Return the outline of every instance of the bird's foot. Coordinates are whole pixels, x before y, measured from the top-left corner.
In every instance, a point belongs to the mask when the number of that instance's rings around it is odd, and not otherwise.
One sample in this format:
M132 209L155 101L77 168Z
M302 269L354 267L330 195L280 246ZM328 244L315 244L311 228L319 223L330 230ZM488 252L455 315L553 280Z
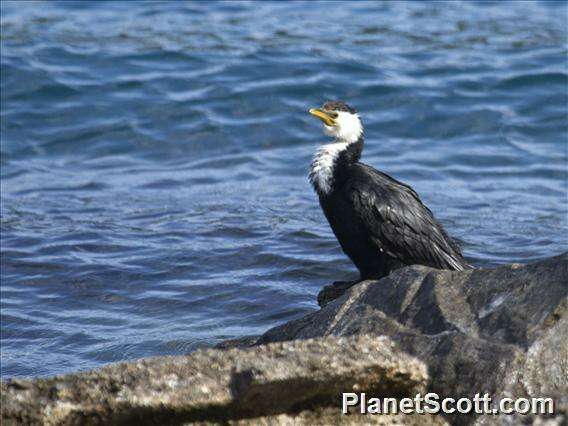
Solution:
M337 281L329 285L323 287L323 288L319 293L317 297L318 305L323 308L325 306L330 302L338 298L344 294L348 289L362 281L360 278L359 280L349 281Z

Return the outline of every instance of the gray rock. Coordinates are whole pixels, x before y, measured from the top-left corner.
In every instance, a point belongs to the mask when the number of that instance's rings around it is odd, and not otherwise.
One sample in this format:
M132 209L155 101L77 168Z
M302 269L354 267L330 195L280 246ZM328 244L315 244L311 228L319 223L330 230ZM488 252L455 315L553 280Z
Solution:
M487 392L495 398L510 397L553 397L559 413L566 413L568 389L568 331L566 287L568 282L568 254L528 265L509 265L491 269L462 271L442 271L420 266L403 268L378 281L364 281L346 289L341 297L330 301L332 293L328 288L320 299L325 307L319 311L272 329L259 338L257 344L330 335L345 336L362 334L387 335L399 344L402 349L422 360L428 365L431 378L430 389L444 396L461 397ZM491 424L510 422L511 416L491 417ZM452 419L458 423L472 423L473 416Z
M270 344L247 349L201 350L189 356L161 357L112 365L99 370L36 380L12 380L1 384L1 411L2 425L23 424L52 425L111 424L179 424L191 422L222 422L238 419L241 424L323 424L340 421L342 417L353 424L361 421L360 416L340 416L340 393L349 391L408 396L424 391L428 382L427 370L423 363L399 351L390 339L383 337L354 336L347 338L334 337ZM432 416L425 418L421 416L414 419L414 425L421 419L430 424L443 424L443 420ZM362 422L376 421L365 418ZM398 421L395 415L391 420Z

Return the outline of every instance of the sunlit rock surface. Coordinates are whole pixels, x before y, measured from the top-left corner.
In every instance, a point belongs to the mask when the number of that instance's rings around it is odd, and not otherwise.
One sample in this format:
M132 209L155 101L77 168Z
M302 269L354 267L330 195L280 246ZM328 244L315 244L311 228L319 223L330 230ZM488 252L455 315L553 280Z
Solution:
M427 370L423 363L397 350L394 344L387 337L353 336L345 338L331 337L269 344L247 349L211 349L198 351L189 356L161 357L112 365L99 370L32 381L14 380L2 384L2 424L54 424L179 424L191 422L216 422L238 419L240 423L289 424L300 422L310 424L340 420L341 391L363 392L413 397L416 393L425 391L428 380ZM443 424L442 420L431 417L430 424ZM343 419L357 423L358 415Z

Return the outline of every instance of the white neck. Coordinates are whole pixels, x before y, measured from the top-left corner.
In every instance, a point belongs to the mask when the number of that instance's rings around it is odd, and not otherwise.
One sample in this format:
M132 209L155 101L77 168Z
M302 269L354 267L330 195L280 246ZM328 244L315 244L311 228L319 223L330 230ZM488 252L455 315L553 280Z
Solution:
M353 114L343 111L339 111L336 120L336 126L330 126L324 125L324 133L329 136L333 137L337 142L354 143L359 139L363 132L363 128L358 114Z
M337 159L341 152L345 151L349 145L349 142L336 141L333 143L324 145L320 147L314 156L310 168L309 178L311 183L319 194L328 194L332 189L334 169Z

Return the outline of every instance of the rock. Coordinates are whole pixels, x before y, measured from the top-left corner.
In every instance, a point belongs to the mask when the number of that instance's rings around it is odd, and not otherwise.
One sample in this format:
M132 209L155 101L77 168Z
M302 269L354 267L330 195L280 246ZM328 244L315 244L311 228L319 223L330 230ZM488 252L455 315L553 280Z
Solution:
M490 269L458 271L443 271L420 266L408 267L394 271L391 275L378 281L363 281L345 290L342 296L332 301L329 289L320 298L325 307L318 311L270 330L258 339L258 344L331 335L346 336L365 334L390 336L405 351L426 363L431 377L430 390L444 396L459 397L488 392L495 398L510 397L553 397L558 413L566 413L568 389L568 331L566 287L568 282L568 253L529 265L511 265ZM510 424L512 416L492 416L489 424ZM458 423L472 423L475 418L463 416L452 420ZM488 421L481 415L477 422Z
M387 337L354 336L346 338L329 337L290 342L279 342L247 349L201 350L187 356L153 358L111 365L99 370L36 380L12 380L1 384L1 405L2 425L23 424L53 425L112 424L180 424L191 422L222 422L239 420L239 424L316 424L337 423L343 419L352 423L361 423L361 416L340 416L340 393L350 391L413 397L416 393L425 391L429 376L424 364L402 352ZM424 420L429 424L446 424L438 417L410 416L415 425ZM399 417L382 418L373 419L363 418L364 423L377 421L381 424L397 424Z
M330 426L333 425L370 425L368 424L383 426L446 426L449 424L440 416L430 415L426 414L418 415L390 414L372 415L362 415L354 413L347 416L340 414L337 408L325 407L318 407L314 409L302 411L296 414L282 414L273 416L259 417L235 421L234 425L245 426L252 425L257 426L261 425L271 426L275 425L286 426L307 425L305 426L322 425Z
M338 281L326 286L318 293L317 300L319 306L323 307L333 300L334 300L343 295L347 290L360 282L361 281Z
M250 335L232 339L228 339L221 342L213 346L218 349L242 348L245 348L254 346L260 336L258 335Z

